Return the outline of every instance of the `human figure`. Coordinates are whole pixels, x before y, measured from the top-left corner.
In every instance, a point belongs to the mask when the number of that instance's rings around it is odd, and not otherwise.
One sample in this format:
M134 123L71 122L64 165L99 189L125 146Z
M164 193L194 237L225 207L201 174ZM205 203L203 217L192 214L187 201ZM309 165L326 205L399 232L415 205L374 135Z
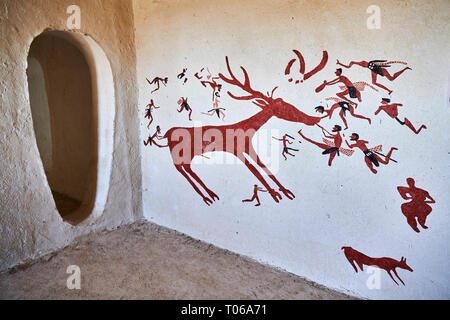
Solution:
M408 223L415 232L420 232L417 226L417 220L424 229L429 228L425 225L427 216L431 213L432 209L428 204L435 203L435 200L431 197L427 191L416 187L415 184L415 180L412 178L407 178L406 180L408 187L401 186L397 187L398 191L403 199L412 201L401 204L401 209L406 218Z
M323 135L327 138L333 139L333 145L331 146L327 144L317 142L312 140L308 138L302 134L302 128L298 132L302 138L324 150L321 154L325 155L329 154L328 166L332 166L332 162L336 155L340 156L339 152L341 147L342 142L342 138L340 134L341 129L342 129L340 125L335 125L331 130L336 134L332 134L319 125L318 125L322 130Z
M156 142L155 139L160 140L165 139L161 134L160 126L157 126L156 129L155 133L153 135L149 136L147 140L144 140L144 144L146 147L149 143L151 147L154 144L160 148L166 147L169 145L161 145Z
M343 122L345 126L344 130L348 130L348 125L346 119L345 120L346 112L347 110L353 117L367 120L371 125L371 119L355 113L354 108L353 106L346 101L343 100L338 98L331 97L326 99L327 100L331 100L336 102L327 110L325 110L323 106L319 106L315 108L316 112L323 113L325 112L328 115L324 116L324 117L328 116L330 120L332 116L332 115L335 110L340 109L339 112L340 117Z
M260 201L258 195L258 191L264 192L268 191L257 186L259 185L255 184L254 187L254 191L253 195L251 199L242 200L242 202L253 202L256 198L257 204L254 205L256 206L260 206Z
M404 104L394 103L390 104L391 99L387 98L382 98L381 103L382 105L378 106L380 107L375 111L375 115L377 115L380 111L384 111L386 113L392 118L397 120L401 125L405 125L412 130L415 134L419 134L422 129L427 129L427 127L426 126L422 124L419 128L420 129L415 129L411 122L405 117L403 121L401 121L398 117L398 107L404 106L402 105Z
M347 65L341 63L337 59L337 64L341 66L346 68L350 68L354 65L358 65L362 67L368 68L371 72L372 78L372 84L373 84L387 91L389 95L393 92L382 84L377 83L377 77L379 76L386 77L388 80L393 81L405 71L411 69L410 67L406 67L392 75L385 69L391 66L390 65L395 63L406 64L405 62L399 61L378 60L364 61L352 61Z
M199 80L203 78L203 76L198 75L203 72L204 68L203 67L200 71L195 73L194 75L198 80L199 78Z
M209 81L204 80L200 82L204 87L208 87L205 85L209 85L211 87L212 91L212 101L214 101L215 93L220 91L222 87L222 85L217 83L216 80L220 79L220 77L213 77L208 68L207 69L209 75L207 75L207 79L212 79Z
M168 81L168 77L163 78L157 77L156 77L151 81L147 79L149 78L146 78L147 82L151 85L156 84L157 86L158 87L150 92L152 93L160 89L160 81L165 87Z
M343 69L339 68L335 71L336 78L328 82L324 80L323 84L316 88L316 92L320 92L325 86L332 85L340 83L342 83L345 87L343 91L336 94L338 97L350 103L355 105L357 108L357 104L346 97L348 95L351 99L357 98L360 103L361 101L361 94L360 92L350 80L346 77L342 75L342 70Z
M153 120L152 112L152 108L157 109L161 108L159 107L157 107L154 103L153 99L151 99L149 104L145 107L149 107L146 109L146 113L144 117L145 118L149 118L149 125L148 123L147 128L149 128Z
M177 75L177 78L181 80L184 76L185 78L183 82L183 85L187 82L188 78L186 77L185 76L187 69L188 68L183 68L182 72Z
M225 114L222 110L227 110L224 108L219 107L219 96L220 98L219 92L216 92L215 95L216 96L214 101L213 103L213 107L215 107L207 112L200 112L208 116L214 116L215 113L219 119L221 118L220 116L222 115L222 119L224 122Z
M192 111L192 110L189 104L188 103L188 98L181 97L178 101L178 105L180 105L180 109L176 111L178 111L180 113L184 110L188 111L189 120L192 121L191 117Z
M282 155L287 161L287 158L285 154L287 154L294 157L295 155L290 153L289 150L296 151L300 151L297 149L291 148L286 145L294 143L290 141L289 142L288 137L293 139L295 138L293 138L287 134L285 134L281 139L273 137L272 138L276 140L284 142L283 143L283 148Z
M393 146L383 160L381 157L374 151L374 148L370 149L367 147L368 141L363 140L359 140L359 135L356 133L351 133L350 140L356 142L350 145L346 139L347 146L352 149L356 147L360 149L365 155L364 159L366 164L373 173L376 174L377 170L373 168L373 164L374 165L379 168L379 163L386 165L388 164L391 157L393 151L398 149Z

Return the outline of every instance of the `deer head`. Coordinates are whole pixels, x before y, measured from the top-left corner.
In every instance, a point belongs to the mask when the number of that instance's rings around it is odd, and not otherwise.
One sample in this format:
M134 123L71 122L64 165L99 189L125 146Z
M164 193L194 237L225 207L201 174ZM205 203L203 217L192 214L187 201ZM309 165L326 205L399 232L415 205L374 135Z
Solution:
M398 267L404 269L409 270L407 271L413 272L413 269L409 267L406 263L406 258L403 257L402 256L399 264Z
M266 95L251 88L250 81L247 71L241 66L244 76L244 83L238 80L231 70L229 63L228 57L226 57L227 68L231 78L226 78L223 74L219 73L219 77L226 83L237 86L249 94L248 95L242 96L237 96L228 91L227 93L234 99L239 100L250 100L259 107L265 110L269 109L273 116L287 121L303 123L307 125L316 125L322 118L307 115L292 105L286 102L281 98L273 99L273 94L278 87L274 87L270 95L268 91Z

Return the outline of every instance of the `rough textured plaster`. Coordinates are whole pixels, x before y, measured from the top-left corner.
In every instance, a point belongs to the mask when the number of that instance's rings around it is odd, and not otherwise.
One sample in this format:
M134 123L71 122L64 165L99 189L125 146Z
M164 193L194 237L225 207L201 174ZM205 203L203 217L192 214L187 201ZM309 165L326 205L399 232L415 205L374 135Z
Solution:
M44 70L45 84L49 105L53 151L52 153L53 165L51 170L46 170L47 179L52 190L60 192L79 200L83 199L91 172L89 168L95 161L93 154L95 150L95 137L93 104L90 71L86 59L80 50L65 39L45 33L35 39L30 49L29 56L37 59ZM37 106L32 104L32 109ZM33 111L33 121L35 116Z
M0 138L2 142L0 146L1 163L0 168L0 235L0 269L5 269L27 259L36 257L66 245L78 236L100 229L111 229L122 224L132 222L142 217L141 198L140 156L138 147L137 98L133 11L131 1L98 1L88 0L67 2L50 0L34 1L23 1L8 0L2 1L0 13L1 43L0 63L1 83L0 89L1 101ZM58 30L66 30L67 7L72 4L80 5L82 19L81 30L77 31L89 35L100 45L110 62L113 72L115 91L115 99L116 117L114 131L114 145L109 193L103 213L97 218L87 219L83 225L73 226L63 221L56 210L39 155L33 131L26 74L28 50L34 38L47 29Z
M0 299L195 299L334 299L338 300L355 298L331 290L284 271L261 264L253 260L216 247L171 230L146 222L138 222L110 232L104 231L84 236L62 250L49 254L32 263L15 267L8 272L0 273ZM68 290L66 286L67 277L66 268L73 263L80 267L81 279L80 290Z

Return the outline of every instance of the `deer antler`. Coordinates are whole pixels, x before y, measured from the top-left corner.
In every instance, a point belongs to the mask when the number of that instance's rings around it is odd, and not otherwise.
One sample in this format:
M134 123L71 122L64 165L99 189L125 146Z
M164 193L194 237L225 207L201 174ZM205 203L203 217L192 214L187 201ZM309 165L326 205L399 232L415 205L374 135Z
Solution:
M230 64L229 63L228 56L226 56L226 60L227 68L231 78L227 78L221 73L219 73L219 77L225 82L232 85L236 85L249 94L245 96L234 96L231 92L227 91L227 92L233 99L240 100L251 100L255 99L255 101L252 101L254 104L262 108L267 107L270 103L271 97L266 96L260 92L252 89L250 84L250 80L247 71L241 66L244 76L244 83L238 80L231 70Z

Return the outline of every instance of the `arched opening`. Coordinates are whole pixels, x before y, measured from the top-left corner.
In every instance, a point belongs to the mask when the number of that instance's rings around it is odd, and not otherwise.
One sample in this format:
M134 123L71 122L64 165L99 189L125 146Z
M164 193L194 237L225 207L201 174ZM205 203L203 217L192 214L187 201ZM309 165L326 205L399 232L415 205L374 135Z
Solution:
M64 220L73 224L78 224L93 213L96 217L102 213L109 187L109 175L111 166L114 113L114 96L112 72L108 60L99 46L90 38L80 34L58 31L45 31L34 39L29 49L27 74L30 104L36 141L47 179L57 209Z

